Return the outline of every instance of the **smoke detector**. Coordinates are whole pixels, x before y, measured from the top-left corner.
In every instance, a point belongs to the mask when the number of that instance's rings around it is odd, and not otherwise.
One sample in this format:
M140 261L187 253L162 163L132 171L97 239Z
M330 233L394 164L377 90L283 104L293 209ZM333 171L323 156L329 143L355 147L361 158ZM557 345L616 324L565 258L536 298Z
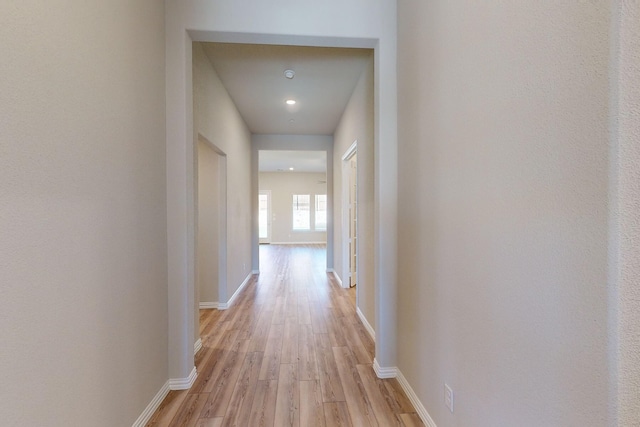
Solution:
M293 79L295 75L295 71L290 69L288 69L284 71L284 76L288 79Z

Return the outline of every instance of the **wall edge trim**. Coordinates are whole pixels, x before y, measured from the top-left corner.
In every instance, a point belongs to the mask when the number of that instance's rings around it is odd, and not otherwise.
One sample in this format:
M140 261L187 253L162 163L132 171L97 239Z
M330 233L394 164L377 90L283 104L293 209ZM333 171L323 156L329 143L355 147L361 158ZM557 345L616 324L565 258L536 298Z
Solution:
M163 401L169 392L170 390L169 381L168 379L161 388L156 394L138 418L132 425L132 427L144 427L151 418Z
M342 280L339 275L335 270L335 269L332 268L327 270L328 273L331 273L340 286L340 287L344 287L343 284Z
M397 372L397 379L401 386L404 391L414 407L414 408L426 427L437 427L435 423L430 415L422 403L417 396L413 389L400 370L396 368Z
M356 307L356 312L361 322L367 331L374 342L375 344L375 331L362 312L359 307Z
M188 377L184 378L169 379L169 386L170 390L186 390L191 388L197 377L197 371L195 365Z
M396 367L384 367L380 366L376 358L374 358L373 364L373 368L378 378L384 379L397 378L398 368Z
M218 307L216 307L220 310L225 310L231 307L241 292L246 286L249 282L252 277L253 277L253 273L249 273L242 283L227 302L225 303L218 303Z
M219 303L217 302L200 302L199 305L199 309L217 309L219 305Z

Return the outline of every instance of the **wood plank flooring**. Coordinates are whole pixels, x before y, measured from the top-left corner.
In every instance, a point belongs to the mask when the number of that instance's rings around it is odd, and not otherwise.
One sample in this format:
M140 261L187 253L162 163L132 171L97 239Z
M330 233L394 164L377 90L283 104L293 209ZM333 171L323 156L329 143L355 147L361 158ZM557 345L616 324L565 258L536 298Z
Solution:
M170 392L146 426L225 427L256 427L413 426L424 426L396 379L378 379L373 370L374 344L355 312L355 289L342 289L325 271L325 247L320 245L260 245L261 275L253 278L231 308L225 311L200 310L200 331L203 347L196 356L197 379L190 390Z

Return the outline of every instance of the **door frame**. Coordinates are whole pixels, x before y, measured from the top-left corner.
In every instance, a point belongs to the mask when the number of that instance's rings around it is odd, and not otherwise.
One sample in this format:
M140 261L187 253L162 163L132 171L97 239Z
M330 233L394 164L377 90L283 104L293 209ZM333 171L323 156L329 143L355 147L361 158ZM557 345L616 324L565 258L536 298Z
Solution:
M271 243L272 237L272 205L271 190L259 190L259 196L265 194L267 195L267 238L259 238L259 244L267 244Z
M350 183L350 161L357 153L357 140L355 140L342 156L342 176L341 180L342 194L342 224L341 231L342 253L342 285L345 289L350 287L350 280L351 274L349 260L351 255L349 249L349 224L350 220L348 207L349 203ZM356 221L356 245L355 249L356 255L356 274L355 283L358 284L358 247L357 249L358 242L357 235L358 237L357 220ZM357 205L357 191L356 189L356 207Z
M198 172L197 168L198 162L198 149L197 145L201 141L211 148L219 157L219 165L217 173L219 179L216 184L218 187L218 222L217 226L218 230L218 269L218 300L214 303L219 304L228 300L227 283L227 249L228 245L227 220L227 154L201 134L198 134L195 142L194 153L194 165L195 169L194 184L194 197L193 195L194 207L193 215L194 223L194 250L195 278L194 295L197 307L202 308L217 308L208 306L200 307L200 301L198 301L198 246L197 242L199 235L197 225L199 221L198 216L198 191L199 183L197 178ZM200 318L196 315L196 319Z
M397 297L396 292L397 257L397 127L396 42L396 33L393 4L389 2L380 9L370 10L366 8L350 10L331 30L325 32L316 17L308 16L312 21L306 32L295 31L296 25L281 27L266 25L261 33L239 17L234 21L215 19L215 3L187 1L181 2L168 2L165 12L166 118L166 171L168 319L169 324L168 366L169 378L179 381L172 389L189 388L196 376L192 338L194 325L192 313L195 275L193 198L194 184L194 139L192 42L227 42L361 48L374 49L375 98L374 103L374 196L372 209L374 213L374 269L376 349L374 368L380 377L389 375L384 369L396 366ZM257 221L252 221L252 265L255 273L259 274ZM351 16L361 15L363 10L371 12L364 17L360 37L354 37ZM330 246L333 236L329 226L327 251L328 269L333 267ZM252 172L257 173L257 149L252 149ZM328 191L332 188L332 162L328 162ZM257 179L252 177L252 193L257 195ZM252 210L256 212L257 197L252 197ZM333 159L333 146L328 149Z

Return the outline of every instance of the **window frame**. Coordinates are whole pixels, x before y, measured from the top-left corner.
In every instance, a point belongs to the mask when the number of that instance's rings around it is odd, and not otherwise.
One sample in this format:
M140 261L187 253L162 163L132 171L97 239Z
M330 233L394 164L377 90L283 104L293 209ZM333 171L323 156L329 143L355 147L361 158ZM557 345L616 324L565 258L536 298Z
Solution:
M291 199L292 205L291 204L292 212L292 231L297 232L305 232L312 231L311 224L311 194L293 194ZM299 209L302 202L297 199L301 197L306 197L308 198L306 203L307 207L306 212L306 227L301 227L297 228L296 226L297 220L296 222L297 213L305 212L305 209Z

